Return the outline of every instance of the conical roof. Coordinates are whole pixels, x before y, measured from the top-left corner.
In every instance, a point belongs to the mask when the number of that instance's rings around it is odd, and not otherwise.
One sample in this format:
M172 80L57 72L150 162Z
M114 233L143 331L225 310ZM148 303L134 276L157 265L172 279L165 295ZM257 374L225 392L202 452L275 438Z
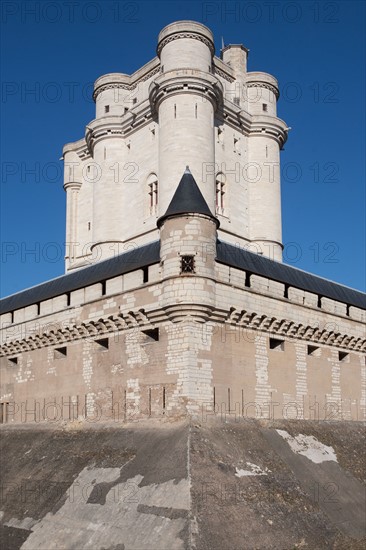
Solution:
M176 190L165 214L157 220L157 225L160 226L163 221L169 217L191 213L203 214L212 218L219 224L217 218L213 215L208 206L192 174L187 166L185 171Z

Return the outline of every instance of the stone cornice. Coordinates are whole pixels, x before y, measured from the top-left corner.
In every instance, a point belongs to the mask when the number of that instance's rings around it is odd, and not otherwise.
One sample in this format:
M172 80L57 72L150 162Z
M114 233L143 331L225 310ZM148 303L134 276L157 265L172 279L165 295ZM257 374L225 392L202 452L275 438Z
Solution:
M111 81L97 86L94 91L93 96L94 101L96 100L99 94L106 90L111 89L124 89L130 91L134 90L141 83L152 78L156 74L160 73L160 63L151 69L146 73L134 80L133 77L134 75L128 78L129 82L118 82L117 80L113 81L113 74L111 77Z
M213 103L216 110L222 102L223 92L222 84L215 76L205 72L193 69L181 69L177 71L171 71L163 74L150 84L149 91L149 97L151 106L153 111L157 112L159 105L164 99L170 95L186 93L193 93L201 95Z
M340 348L350 351L362 352L366 351L366 339L313 326L295 322L289 319L280 318L246 310L238 310L233 307L223 310L198 304L187 303L178 305L184 319L190 318L196 322L203 324L209 318L210 324L221 324L225 323L243 329L255 330L288 339L298 340ZM88 338L91 339L118 332L134 329L143 330L157 325L155 324L169 321L170 313L166 308L159 308L154 310L147 311L142 309L101 318L96 321L89 321L58 328L56 322L53 330L42 331L22 339L6 342L0 349L0 356L7 357L41 348L65 344ZM174 324L179 326L179 322Z
M267 89L271 91L276 97L277 100L279 97L279 92L278 88L277 88L271 84L258 81L259 82L249 82L244 85L248 88L257 87L258 87Z
M235 77L233 69L230 67L219 58L215 56L214 55L213 61L214 73L219 75L222 78L227 81L231 83L235 81Z
M143 126L149 123L151 123L153 116L148 100L138 104L135 108L130 110L125 114L121 116L111 116L95 119L89 123L86 127L85 141L91 154L93 153L95 143L103 139L108 139L118 137L124 138Z
M164 46L165 46L169 43L178 39L192 39L197 40L205 44L210 50L212 55L214 55L215 50L213 42L205 36L197 32L182 31L184 32L177 32L173 34L168 36L159 42L157 49L157 55L160 57L161 52Z

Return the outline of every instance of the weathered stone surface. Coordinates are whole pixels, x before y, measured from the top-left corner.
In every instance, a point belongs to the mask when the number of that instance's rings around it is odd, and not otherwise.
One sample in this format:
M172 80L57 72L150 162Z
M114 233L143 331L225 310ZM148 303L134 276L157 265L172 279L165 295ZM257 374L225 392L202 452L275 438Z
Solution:
M90 425L2 427L1 529L2 547L7 550L65 548L104 550L177 549L218 550L229 548L244 550L310 548L362 549L366 541L364 487L365 465L365 433L361 423L245 420L227 416L220 418L206 418L191 424L187 422L161 423L148 421L120 426L103 423Z

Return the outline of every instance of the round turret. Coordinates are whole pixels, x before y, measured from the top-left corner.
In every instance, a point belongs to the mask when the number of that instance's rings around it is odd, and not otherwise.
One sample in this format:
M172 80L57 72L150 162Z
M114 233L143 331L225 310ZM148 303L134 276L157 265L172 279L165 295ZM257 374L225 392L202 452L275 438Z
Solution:
M212 60L215 50L212 32L205 25L191 21L178 21L167 26L159 33L157 51L159 57L161 62L162 72L165 72L179 68L193 68L211 72Z

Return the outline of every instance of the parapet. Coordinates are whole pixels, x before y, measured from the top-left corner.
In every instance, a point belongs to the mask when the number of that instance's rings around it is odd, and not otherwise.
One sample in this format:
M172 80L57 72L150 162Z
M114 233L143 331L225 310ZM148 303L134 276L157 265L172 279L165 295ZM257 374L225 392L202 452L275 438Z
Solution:
M158 37L157 55L160 57L161 50L167 43L179 38L191 38L200 40L208 45L213 55L215 49L214 44L214 38L210 29L201 23L187 20L183 20L168 25L161 30Z

